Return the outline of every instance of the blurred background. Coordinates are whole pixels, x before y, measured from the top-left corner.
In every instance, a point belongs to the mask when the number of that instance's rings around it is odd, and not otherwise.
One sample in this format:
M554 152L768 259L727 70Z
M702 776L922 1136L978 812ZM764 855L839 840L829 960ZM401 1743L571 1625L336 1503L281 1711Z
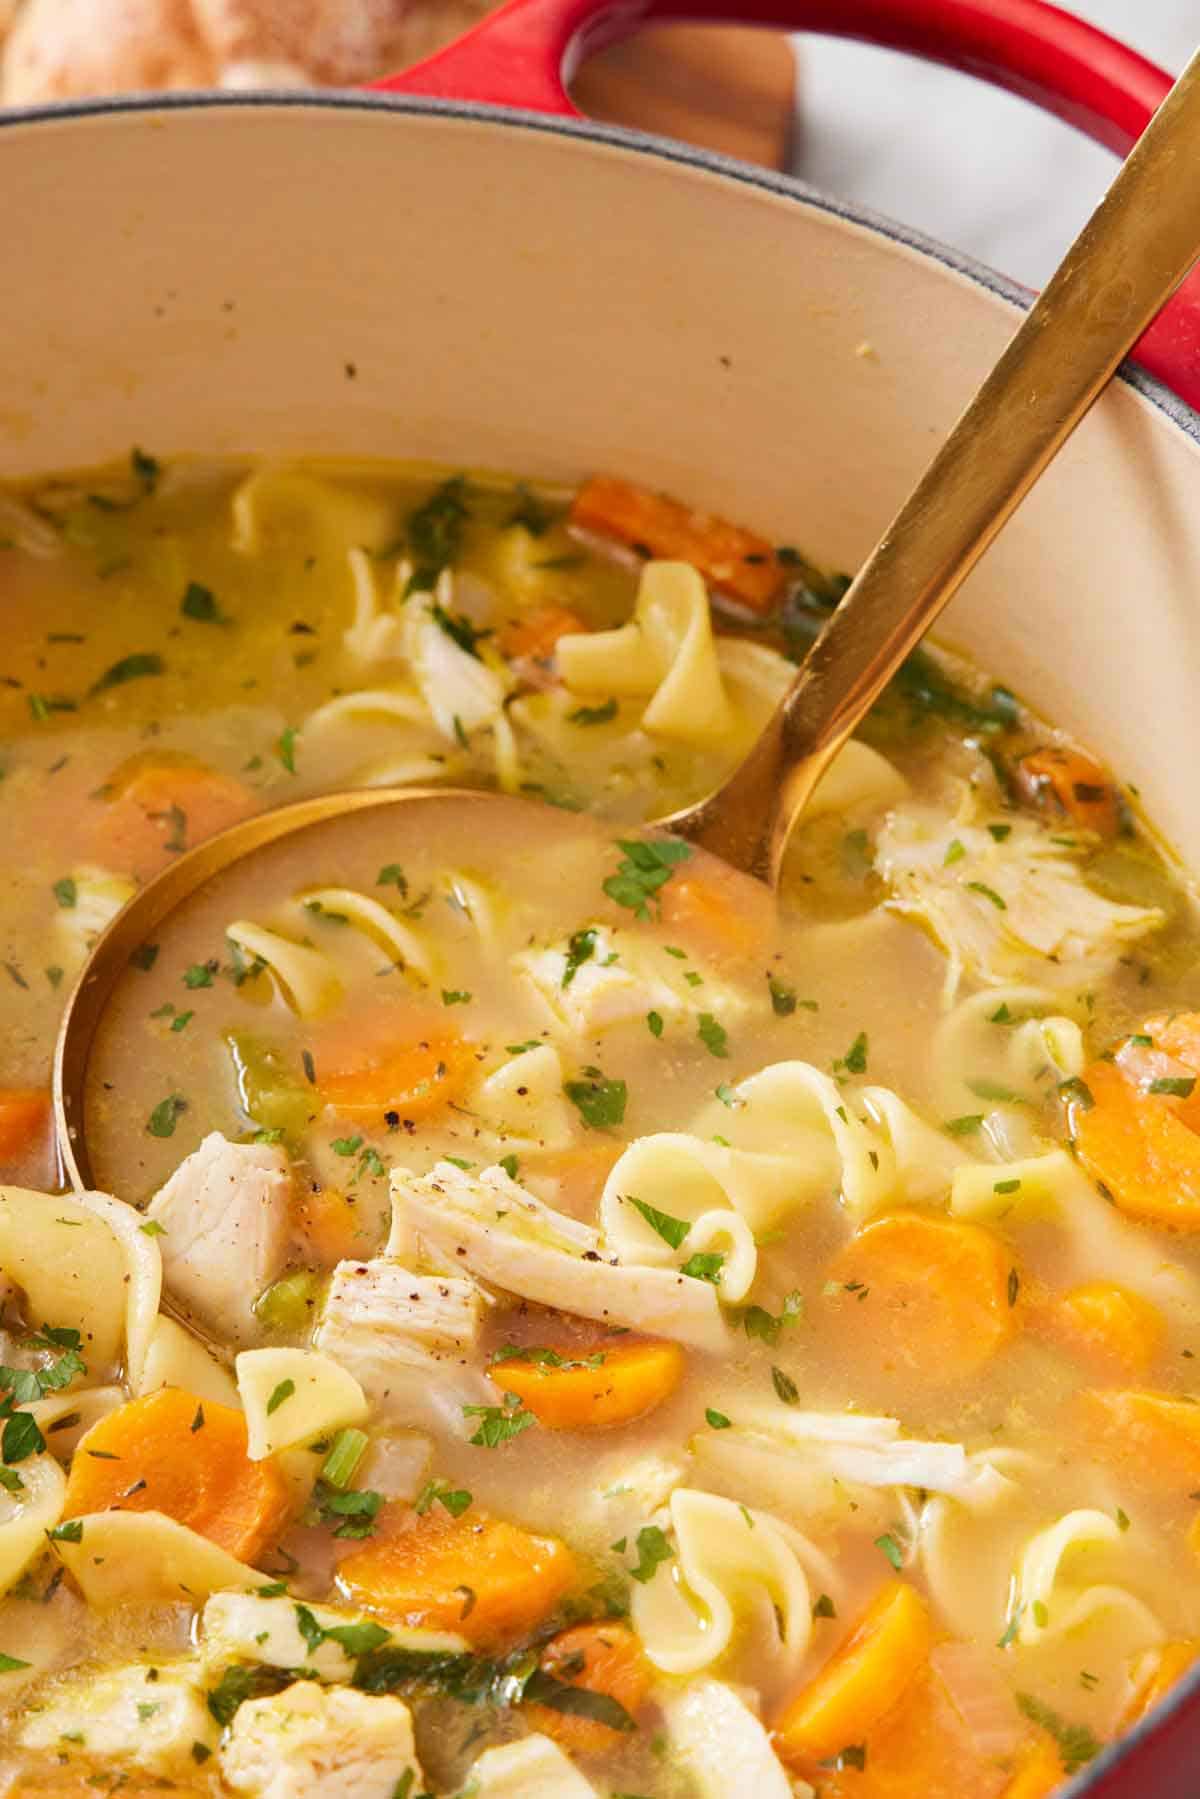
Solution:
M575 98L592 115L673 135L797 173L815 186L911 224L1032 286L1044 279L1112 176L1112 156L1032 107L967 78L865 47L816 38L794 40L752 30L673 27L650 32L586 64L575 85ZM161 88L353 85L412 63L468 28L489 10L488 0L0 0L0 105ZM1075 0L1075 11L1176 73L1200 39L1200 0Z

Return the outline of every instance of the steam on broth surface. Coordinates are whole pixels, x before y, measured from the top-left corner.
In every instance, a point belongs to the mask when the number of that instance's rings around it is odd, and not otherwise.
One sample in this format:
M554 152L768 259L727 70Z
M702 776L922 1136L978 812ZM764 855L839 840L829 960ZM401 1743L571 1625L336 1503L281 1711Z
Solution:
M1200 1606L1200 1425L1190 1366L1200 1341L1199 1021L1193 908L1105 770L1032 719L1008 691L943 655L915 656L824 782L790 853L781 900L642 824L712 787L748 745L843 586L783 547L606 478L562 494L504 479L408 470L160 465L138 452L127 467L0 497L0 580L9 610L2 827L19 852L0 904L8 1003L0 1119L0 1261L5 1283L0 1548L3 1755L12 1793L121 1791L504 1795L1023 1799L1051 1791L1145 1710L1192 1661ZM98 933L140 883L222 826L320 790L409 784L501 790L369 810L283 841L209 882L122 975L89 1066L85 1135L100 1195L57 1194L45 1086L62 1001Z

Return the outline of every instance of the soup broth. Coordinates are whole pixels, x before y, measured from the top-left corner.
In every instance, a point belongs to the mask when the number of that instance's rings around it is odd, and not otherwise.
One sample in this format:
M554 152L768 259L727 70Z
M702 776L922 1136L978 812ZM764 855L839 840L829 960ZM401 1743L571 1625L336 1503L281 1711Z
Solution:
M6 1278L0 1530L0 1733L14 1794L89 1790L476 1795L1024 1799L1053 1790L1146 1710L1191 1663L1200 1631L1200 1261L1200 1025L1194 906L1111 774L968 665L934 651L913 658L814 796L774 896L649 822L711 788L744 753L845 584L788 548L606 479L570 495L507 479L416 470L160 465L138 451L127 467L0 496L0 577L10 620L2 826L22 853L0 900L9 1009L0 1106L0 1265ZM98 934L137 888L224 825L323 790L432 787L281 839L206 882L121 974L91 1052L82 1122L95 1195L60 1188L45 1089L62 1003Z

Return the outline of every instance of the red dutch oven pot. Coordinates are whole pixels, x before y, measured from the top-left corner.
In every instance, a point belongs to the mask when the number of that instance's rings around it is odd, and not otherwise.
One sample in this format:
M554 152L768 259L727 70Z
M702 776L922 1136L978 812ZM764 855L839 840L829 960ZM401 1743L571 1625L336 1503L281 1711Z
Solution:
M1039 0L758 0L739 11L717 0L513 0L472 34L365 94L178 95L35 109L0 118L0 478L92 463L146 444L158 452L403 456L524 470L567 481L598 467L670 489L845 567L863 555L1010 334L1024 295L999 277L907 231L817 196L798 183L667 141L580 120L563 85L576 61L652 19L750 23L862 39L964 70L1034 101L1123 154L1170 86L1167 75L1105 35ZM1200 867L1200 791L1189 729L1200 665L1200 369L1200 285L1190 279L952 605L941 630L1085 742L1095 743L1140 791L1150 816L1192 867ZM1070 1786L1074 1799L1196 1799L1200 1792L1200 1671Z

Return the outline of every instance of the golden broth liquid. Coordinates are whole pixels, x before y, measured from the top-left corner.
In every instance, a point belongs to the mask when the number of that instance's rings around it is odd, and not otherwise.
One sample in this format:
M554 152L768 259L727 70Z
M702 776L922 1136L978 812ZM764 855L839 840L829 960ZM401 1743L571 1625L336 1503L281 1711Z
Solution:
M378 1398L365 1429L382 1442L430 1433L429 1478L467 1507L569 1545L576 1575L561 1602L488 1653L535 1652L571 1621L631 1617L657 1672L625 1727L562 1741L599 1792L676 1799L710 1791L674 1731L672 1705L693 1678L730 1682L779 1743L792 1773L824 1795L1001 1797L1034 1754L1062 1779L1120 1730L1158 1666L1183 1667L1200 1611L1200 1434L1186 1425L1200 1340L1200 1277L1189 1210L1151 1220L1086 1166L1115 1080L1175 1133L1160 1158L1191 1138L1189 1042L1142 1027L1200 1003L1192 904L1126 810L1115 834L1069 812L1032 806L1021 759L1056 740L1005 692L946 658L915 659L864 727L868 777L798 832L778 905L743 877L637 827L713 786L750 741L769 703L745 687L724 738L698 747L644 729L645 696L565 695L552 654L530 653L529 621L562 607L581 631L619 627L634 609L638 569L568 527L565 495L416 471L151 466L24 493L0 546L7 629L2 827L19 853L0 899L7 1089L43 1088L62 1001L96 934L130 891L225 822L320 791L421 778L510 791L381 807L281 841L208 882L129 963L89 1063L84 1126L95 1185L142 1209L211 1132L284 1155L292 1187L284 1247L251 1329L260 1344L306 1346L336 1265L391 1255L474 1275L471 1229L455 1239L456 1195L498 1168L544 1211L512 1232L561 1249L560 1231L600 1229L600 1247L568 1257L650 1269L686 1294L685 1371L644 1414L602 1431L522 1422L491 1447L458 1417L464 1368L511 1427L504 1368L610 1356L671 1334L655 1310L580 1313L486 1270L479 1342L446 1360L445 1429ZM22 1733L75 1670L187 1655L189 1606L87 1610L50 1548L0 1603L0 1652L43 1637L32 1669L0 1672L4 1739L29 1793L65 1759L84 1782L97 1766L86 1737L35 1753ZM509 668L516 762L503 760L498 726L436 732L388 699L413 692L388 622L429 599L409 574L449 550L440 628L473 658ZM787 1722L868 1607L897 1579L918 1595L928 1634L911 1683L835 1743ZM729 1644L687 1672L664 1667L678 1632L653 1596L670 1582L704 1638L706 1605L688 1585L673 1491L729 1501L702 1556L744 1530L750 1573L713 1575L733 1610ZM456 1793L480 1752L560 1713L466 1703L427 1679L407 1683L427 1786ZM338 1570L377 1533L341 1541L310 1498L259 1565L300 1604L372 1605ZM721 639L799 655L837 593L797 558L794 588L769 628L716 611ZM251 1339L172 1291L172 1221L161 1238L168 1304L226 1362ZM447 1220L448 1239L390 1238L393 1170ZM53 1189L52 1145L38 1129L4 1147L9 1179ZM421 1481L387 1499L378 1536L450 1513ZM1027 914L1070 921L1042 955L1000 936ZM164 1776L183 1789L224 1791L222 1748ZM754 1565L756 1528L792 1571L788 1600ZM13 1354L38 1326L16 1284L5 1315ZM506 1187L485 1220L504 1266ZM846 1421L885 1471L845 1456Z

